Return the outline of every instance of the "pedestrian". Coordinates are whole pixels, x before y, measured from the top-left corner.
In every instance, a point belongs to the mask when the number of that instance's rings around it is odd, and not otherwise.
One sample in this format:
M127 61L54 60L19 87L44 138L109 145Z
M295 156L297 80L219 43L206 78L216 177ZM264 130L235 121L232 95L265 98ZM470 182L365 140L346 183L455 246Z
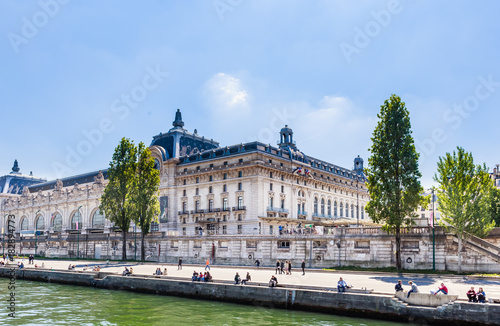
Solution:
M414 282L410 281L407 283L410 285L411 289L408 291L407 298L409 298L410 294L413 293L418 293L419 291L417 286Z
M247 272L246 277L245 279L241 280L241 284L244 285L246 285L246 282L251 281L251 277L249 273L250 272Z
M280 262L281 261L277 260L276 265L276 269L275 274L277 274L279 272L281 274L280 266Z
M280 262L280 274L283 274L284 272L284 263L282 259Z
M182 259L183 258L179 257L178 262L178 270L182 270Z
M290 260L288 264L288 272L290 276L292 273L292 261Z
M289 267L288 268L289 264L289 261L287 260L285 260L285 265L284 272L285 270L285 275L288 275L288 271Z
M305 267L306 265L304 260L302 260L301 266L303 273L304 276L305 274Z
M482 287L479 287L477 294L477 298L478 302L483 303L487 302L486 301L485 293Z
M338 287L338 292L345 292L346 288L347 288L347 284L342 278L341 276L338 282L337 289Z
M398 280L398 282L395 286L395 290L396 292L403 291L404 291L403 287L402 286L402 281L400 280Z
M240 284L241 279L237 271L236 274L234 278L235 284Z
M469 300L469 302L477 302L476 291L475 293L474 287L471 287L471 288L466 294Z
M445 287L444 283L441 283L441 285L438 290L439 291L437 291L433 294L436 295L440 292L441 292L446 295L448 294L448 290L446 286Z
M255 265L257 266L258 269L260 266L260 261L258 259L255 261Z
M206 261L205 271L206 269L207 271L207 267L209 271L210 269L210 262L208 258Z

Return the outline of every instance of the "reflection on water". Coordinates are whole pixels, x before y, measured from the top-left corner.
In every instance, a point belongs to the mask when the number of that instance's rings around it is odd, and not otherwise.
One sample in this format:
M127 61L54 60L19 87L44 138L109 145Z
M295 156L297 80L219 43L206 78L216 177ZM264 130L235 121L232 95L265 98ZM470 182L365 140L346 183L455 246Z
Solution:
M16 320L7 317L8 280L0 278L1 299L0 306L0 325L194 325L250 325L254 326L267 325L303 325L326 326L347 326L364 325L369 326L396 325L409 325L367 319L343 317L332 315L275 309L182 298L117 291L65 285L25 281L16 281Z

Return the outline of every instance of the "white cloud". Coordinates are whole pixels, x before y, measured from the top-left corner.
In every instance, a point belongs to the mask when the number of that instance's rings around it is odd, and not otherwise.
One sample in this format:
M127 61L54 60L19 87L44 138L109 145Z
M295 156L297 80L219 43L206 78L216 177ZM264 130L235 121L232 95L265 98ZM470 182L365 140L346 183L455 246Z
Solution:
M249 103L249 95L242 82L239 78L225 73L217 73L205 83L204 93L209 106L215 115L225 115L230 114L234 118L241 118L247 116L251 111Z

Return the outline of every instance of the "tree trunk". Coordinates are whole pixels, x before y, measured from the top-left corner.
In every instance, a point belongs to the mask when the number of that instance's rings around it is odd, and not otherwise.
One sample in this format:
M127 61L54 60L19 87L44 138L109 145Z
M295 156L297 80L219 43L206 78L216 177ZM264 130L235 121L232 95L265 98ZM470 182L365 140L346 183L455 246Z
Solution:
M459 235L458 238L458 267L457 272L460 273L461 273L461 269L462 257L461 255L462 251L462 239Z
M143 231L142 233L142 227L141 230L141 261L145 261L145 235Z
M400 226L397 226L396 229L396 267L399 272L402 268L401 257L401 239Z
M127 232L124 231L126 230L122 230L122 237L123 241L122 248L122 261L126 261L127 259L127 252L126 254L127 248Z

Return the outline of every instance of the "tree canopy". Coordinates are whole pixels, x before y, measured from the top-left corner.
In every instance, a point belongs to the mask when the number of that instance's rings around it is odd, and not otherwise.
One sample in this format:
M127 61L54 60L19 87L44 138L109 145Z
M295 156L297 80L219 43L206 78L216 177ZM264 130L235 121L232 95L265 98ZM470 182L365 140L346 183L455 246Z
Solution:
M145 147L144 143L140 142L137 148L137 159L133 190L131 194L131 198L133 205L133 220L141 229L141 260L145 260L145 237L150 231L150 226L152 222L158 222L158 216L160 211L160 207L158 197L158 190L160 182L159 171L154 167L155 163L153 158L149 149Z
M458 147L452 154L448 153L443 157L440 157L437 164L438 168L436 173L433 179L440 184L438 194L439 206L442 213L439 223L450 232L456 235L458 242L458 272L461 272L462 245L473 235L481 237L486 235L494 226L494 222L491 216L491 195L494 190L493 182L490 177L486 165L475 165L472 154L465 151L462 147Z
M412 218L416 216L415 210L424 199L421 195L422 189L419 179L422 175L419 171L418 162L419 155L416 151L412 135L409 112L399 96L393 95L381 105L381 110L378 115L379 121L373 133L372 141L371 154L366 172L368 180L367 185L370 195L370 200L366 206L366 210L374 222L385 223L384 228L387 232L394 233L396 238L396 266L399 271L402 267L401 262L401 228L412 224Z

